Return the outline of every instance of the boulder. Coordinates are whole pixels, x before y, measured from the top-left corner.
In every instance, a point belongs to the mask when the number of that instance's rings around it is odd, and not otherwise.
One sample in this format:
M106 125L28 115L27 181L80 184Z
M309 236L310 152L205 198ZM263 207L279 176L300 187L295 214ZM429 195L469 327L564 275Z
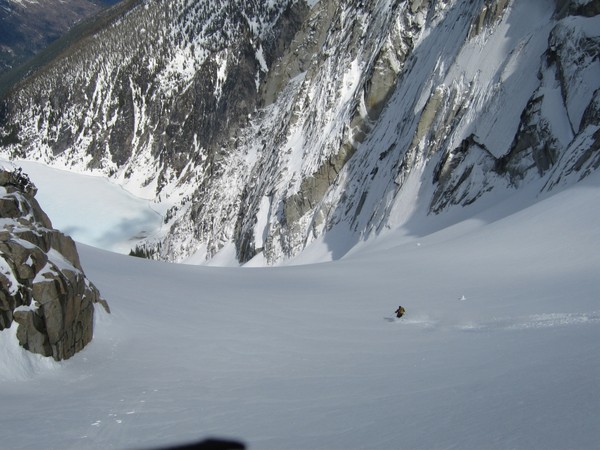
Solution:
M59 231L52 228L51 222L33 197L38 190L20 170L10 172L0 169L0 216L3 220L0 232L0 331L12 326L14 321L18 324L17 337L22 347L32 352L62 360L69 358L81 350L93 339L94 304L100 303L108 313L108 305L95 287L86 277L81 265L74 241Z

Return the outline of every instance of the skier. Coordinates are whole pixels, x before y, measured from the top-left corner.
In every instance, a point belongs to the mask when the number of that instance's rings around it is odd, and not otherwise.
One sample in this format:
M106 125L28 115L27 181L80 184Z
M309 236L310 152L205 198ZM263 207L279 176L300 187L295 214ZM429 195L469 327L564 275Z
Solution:
M395 311L397 318L401 318L404 314L405 312L405 308L401 306L399 306L399 308Z

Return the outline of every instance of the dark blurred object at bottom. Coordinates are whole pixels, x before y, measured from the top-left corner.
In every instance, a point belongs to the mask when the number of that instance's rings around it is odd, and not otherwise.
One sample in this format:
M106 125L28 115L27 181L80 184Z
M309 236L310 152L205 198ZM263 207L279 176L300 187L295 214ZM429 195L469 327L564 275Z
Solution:
M207 439L196 443L186 444L165 448L162 450L245 450L246 448L245 444L238 441L217 439Z

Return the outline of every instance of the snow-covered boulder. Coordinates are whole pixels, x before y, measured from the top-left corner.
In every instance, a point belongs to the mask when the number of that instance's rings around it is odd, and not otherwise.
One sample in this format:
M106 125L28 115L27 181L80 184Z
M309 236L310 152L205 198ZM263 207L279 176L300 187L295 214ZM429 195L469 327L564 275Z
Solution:
M0 331L19 325L16 334L21 345L27 350L60 360L69 358L82 349L92 340L93 332L94 303L101 303L108 311L108 306L92 283L85 277L74 242L71 238L52 228L52 224L34 197L38 190L20 170L10 172L0 168Z

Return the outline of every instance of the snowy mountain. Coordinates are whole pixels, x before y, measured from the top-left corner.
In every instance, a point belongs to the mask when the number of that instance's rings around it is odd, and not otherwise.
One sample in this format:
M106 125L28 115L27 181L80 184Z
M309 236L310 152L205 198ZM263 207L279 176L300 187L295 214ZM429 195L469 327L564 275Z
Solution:
M18 66L23 63L50 43L66 33L74 24L98 12L105 7L116 3L120 0L0 0L0 75Z
M600 15L598 0L385 0L251 1L131 0L110 15L5 96L0 107L0 154L22 166L39 188L37 198L56 226L91 245L77 244L82 269L110 304L111 314L96 308L93 340L75 357L63 362L27 352L18 343L19 324L0 332L0 448L89 449L160 448L216 436L240 440L257 449L596 448L600 439L600 301L600 171ZM129 244L162 260L245 267L208 267L132 258L94 247L127 253ZM24 221L1 219L18 231ZM399 304L407 310L400 320L393 315Z
M335 240L343 234L348 245L336 247L334 260L349 250L354 243L407 222L414 213L454 215L457 221L475 212L482 197L502 199L540 179L542 192L580 180L599 167L600 18L597 1L505 0L390 1L382 0L237 2L157 1L134 1L107 26L68 49L5 96L1 116L2 155L38 160L59 167L108 176L134 193L169 206L164 235L145 242L146 251L163 260L201 262L231 252L240 263L275 264L295 257L315 239Z

